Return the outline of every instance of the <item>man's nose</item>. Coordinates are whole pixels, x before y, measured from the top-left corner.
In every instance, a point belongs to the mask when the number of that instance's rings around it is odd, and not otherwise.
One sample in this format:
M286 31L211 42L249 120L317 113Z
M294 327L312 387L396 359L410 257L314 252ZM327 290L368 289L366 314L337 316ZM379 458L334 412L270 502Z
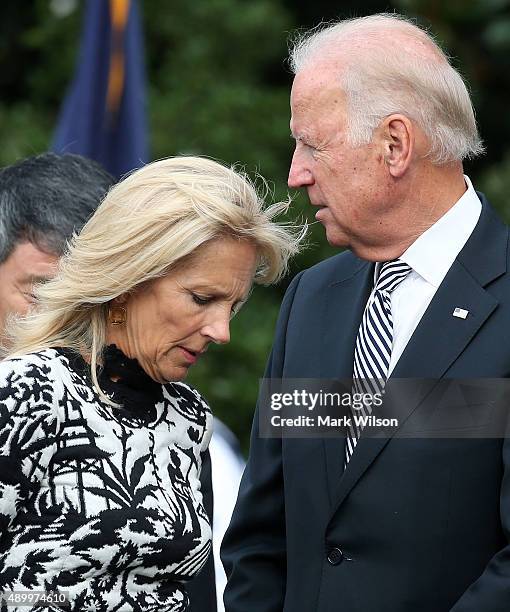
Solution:
M288 186L295 189L309 185L313 183L313 178L311 172L303 162L301 153L296 149L293 155L288 177Z

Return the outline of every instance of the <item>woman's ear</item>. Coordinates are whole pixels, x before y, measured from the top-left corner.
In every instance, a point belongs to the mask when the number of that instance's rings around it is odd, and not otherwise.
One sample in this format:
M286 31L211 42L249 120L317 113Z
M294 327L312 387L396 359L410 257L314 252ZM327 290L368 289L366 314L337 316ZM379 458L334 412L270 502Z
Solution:
M124 305L128 302L128 297L127 293L124 293L114 298L111 302L116 305Z

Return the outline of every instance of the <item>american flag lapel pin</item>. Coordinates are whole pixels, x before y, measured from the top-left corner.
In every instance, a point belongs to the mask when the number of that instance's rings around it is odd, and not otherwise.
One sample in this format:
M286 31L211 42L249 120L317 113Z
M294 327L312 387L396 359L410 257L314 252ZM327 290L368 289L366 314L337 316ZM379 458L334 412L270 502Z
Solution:
M465 309L458 307L456 307L453 312L453 316L458 318L465 319L466 319L469 313L469 311Z

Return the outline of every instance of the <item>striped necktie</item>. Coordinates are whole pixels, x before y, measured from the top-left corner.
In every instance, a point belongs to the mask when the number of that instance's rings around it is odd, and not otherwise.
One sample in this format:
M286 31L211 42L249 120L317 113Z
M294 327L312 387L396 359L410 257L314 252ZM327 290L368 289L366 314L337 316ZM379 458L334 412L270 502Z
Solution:
M388 377L393 341L393 322L391 310L391 293L407 276L411 272L411 267L403 261L393 260L382 264L375 282L375 286L367 303L359 329L356 341L354 357L353 382L353 393L381 393ZM347 432L345 466L349 462L361 434L361 426L357 426L353 418ZM361 410L355 411L358 416L368 416L371 411L369 406L362 406Z

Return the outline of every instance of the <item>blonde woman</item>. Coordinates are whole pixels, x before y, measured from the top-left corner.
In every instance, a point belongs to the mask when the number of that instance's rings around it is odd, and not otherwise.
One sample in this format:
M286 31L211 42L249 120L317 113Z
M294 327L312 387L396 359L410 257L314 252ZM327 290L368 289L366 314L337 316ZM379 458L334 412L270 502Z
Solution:
M212 419L209 407L199 393L182 382L191 366L205 353L209 344L229 342L229 321L247 299L253 282L272 283L284 273L289 256L296 252L301 235L271 220L283 206L264 207L255 189L243 175L205 158L182 157L158 161L140 169L113 188L62 258L57 277L38 289L36 311L10 329L14 350L0 366L0 589L12 597L9 603L16 606L16 591L44 591L59 601L66 592L72 610L121 610L182 612L188 610L189 602L184 583L198 573L210 553L211 529L203 507L199 481L202 455L210 440Z

